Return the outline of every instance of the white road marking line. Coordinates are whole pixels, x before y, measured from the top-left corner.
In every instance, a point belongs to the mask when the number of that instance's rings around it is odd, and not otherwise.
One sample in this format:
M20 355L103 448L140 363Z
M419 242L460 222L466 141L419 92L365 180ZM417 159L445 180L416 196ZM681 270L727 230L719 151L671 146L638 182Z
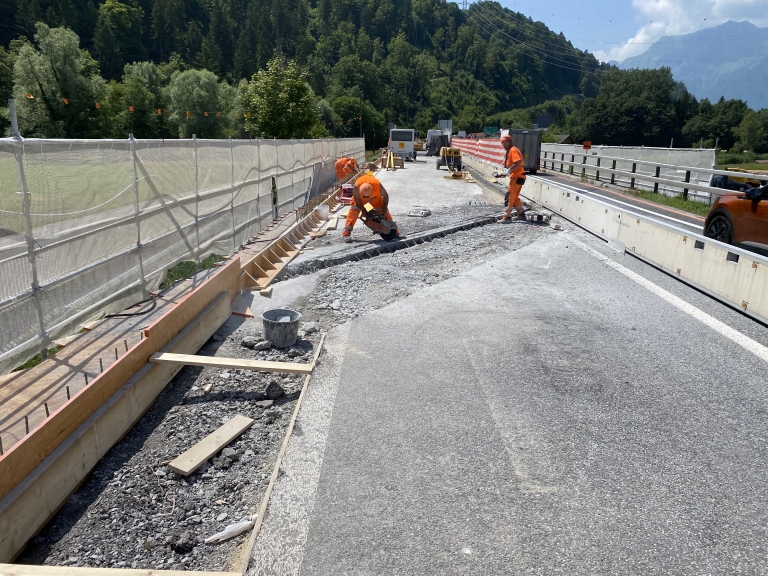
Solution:
M568 239L583 250L661 298L702 323L721 335L742 347L764 361L768 363L768 348L699 309L615 261L571 236Z
M667 216L663 214L615 199L609 196L605 196L594 191L583 189L557 181L557 185L583 194L595 196L611 204L611 202L625 206L633 210L637 210L648 213L654 216L662 218L694 228L698 231L698 225L694 223ZM545 183L548 180L542 179Z

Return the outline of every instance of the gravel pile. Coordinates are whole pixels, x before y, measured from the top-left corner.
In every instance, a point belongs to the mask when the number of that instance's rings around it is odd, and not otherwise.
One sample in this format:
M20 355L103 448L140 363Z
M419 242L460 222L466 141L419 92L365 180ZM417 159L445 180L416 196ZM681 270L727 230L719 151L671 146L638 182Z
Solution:
M190 570L227 570L236 566L248 533L223 543L206 545L204 540L229 525L256 514L303 383L304 376L186 367L177 375L138 424L105 456L83 486L72 496L50 524L29 544L18 563L100 567ZM289 349L252 350L253 343L263 341L251 321L229 334L218 332L200 352L207 355L293 362L310 362L321 333L313 326ZM256 420L252 427L186 479L174 473L163 464L181 454L238 413ZM209 395L203 389L211 383Z

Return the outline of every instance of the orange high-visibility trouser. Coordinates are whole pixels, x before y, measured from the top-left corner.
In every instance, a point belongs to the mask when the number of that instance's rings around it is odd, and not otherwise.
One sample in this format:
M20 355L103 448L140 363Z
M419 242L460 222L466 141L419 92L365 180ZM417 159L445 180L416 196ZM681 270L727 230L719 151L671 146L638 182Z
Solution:
M505 213L505 218L510 217L512 213L513 209L519 214L522 210L522 203L519 197L522 188L524 184L525 179L522 177L523 183L519 184L517 182L518 178L512 176L509 181L508 190L509 195Z
M361 211L360 209L356 207L353 202L350 208L345 222L345 226L342 232L342 236L350 236L352 232L354 226L360 215ZM392 217L389 211L387 209L385 216L386 220L392 221ZM380 211L381 207L375 207Z

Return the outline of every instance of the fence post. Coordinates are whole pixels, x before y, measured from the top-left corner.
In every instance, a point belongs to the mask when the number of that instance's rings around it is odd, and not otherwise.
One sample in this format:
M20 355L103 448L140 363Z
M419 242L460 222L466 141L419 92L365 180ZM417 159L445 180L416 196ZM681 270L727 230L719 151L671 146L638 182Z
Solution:
M597 162L597 166L598 170L596 170L596 179L595 177L596 182L599 182L600 180L600 173L599 168L601 165L601 159L598 155Z
M612 162L612 166L611 171L612 169L611 179L611 183L612 185L615 184L615 176L616 164L616 160L613 160Z
M575 154L572 154L571 163L571 164L569 167L568 173L571 175L575 174L574 173L574 168L573 164L575 163Z
M261 201L262 179L261 168L260 145L260 140L258 139L256 140L257 170L257 203L256 201L258 224L258 232L262 232L262 224L260 207Z
M587 160L587 156L585 153L583 156L582 165L583 165L581 174L581 178L584 179L586 178L586 168L585 168Z
M564 171L564 164L563 166L564 158L564 154L565 153L561 154L561 158L560 171L562 174Z
M655 177L658 178L660 177L660 166L657 166L656 169L655 173ZM654 182L654 192L657 193L658 193L659 182Z
M234 177L234 161L233 142L231 137L229 137L230 152L231 168L231 184L232 188L231 209L232 224L233 240L233 254L237 251L238 247L236 239L236 227L234 209L235 192Z
M192 134L193 145L195 176L195 224L196 246L196 250L194 257L198 270L200 267L200 244L199 221L199 169L198 162L197 141L196 134Z
M38 319L38 335L40 339L40 354L42 359L46 359L49 339L45 326L41 300L42 291L39 285L37 267L37 257L31 219L31 199L27 186L23 161L24 148L23 147L23 140L18 130L14 99L8 99L9 109L14 141L16 141L15 152L18 168L22 200L22 211L25 228L25 239L27 246L27 253L32 275L31 285L33 301Z
M686 172L685 183L690 183L690 181L691 171L689 170L687 171ZM689 192L688 188L684 188L683 193L683 197L684 199L688 199L688 192Z
M635 189L635 179L633 176L631 179L630 185L630 189ZM631 172L634 174L636 173L636 163L633 163Z
M143 265L140 216L139 194L137 172L137 155L134 135L131 133L129 136L129 147L131 156L132 168L132 182L134 194L134 217L136 225L137 240L136 241L136 251L141 283L141 287L142 299L147 299L149 295L147 291L147 287Z

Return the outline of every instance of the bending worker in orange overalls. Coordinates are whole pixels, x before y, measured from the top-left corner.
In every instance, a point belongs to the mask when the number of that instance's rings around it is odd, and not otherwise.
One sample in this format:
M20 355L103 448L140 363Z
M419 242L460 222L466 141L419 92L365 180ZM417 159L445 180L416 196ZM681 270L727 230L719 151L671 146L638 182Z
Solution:
M512 217L512 212L514 207L517 218L524 219L524 211L520 197L520 192L526 180L525 175L523 157L519 149L513 145L513 139L511 135L506 135L501 139L501 143L507 153L504 164L506 170L505 174L509 176L508 193L508 198L506 204L506 209L502 221L510 221Z
M356 160L352 157L347 157L346 159L345 172L348 174L352 174L358 171L358 166Z
M342 179L349 173L346 170L347 162L347 158L343 157L337 160L334 165L335 170L338 181Z
M399 231L388 209L389 196L387 192L378 179L371 175L364 175L357 179L353 189L353 197L342 234L344 242L351 242L351 236L353 228L359 217L368 228L381 235L383 239L388 241L396 239L399 235Z

